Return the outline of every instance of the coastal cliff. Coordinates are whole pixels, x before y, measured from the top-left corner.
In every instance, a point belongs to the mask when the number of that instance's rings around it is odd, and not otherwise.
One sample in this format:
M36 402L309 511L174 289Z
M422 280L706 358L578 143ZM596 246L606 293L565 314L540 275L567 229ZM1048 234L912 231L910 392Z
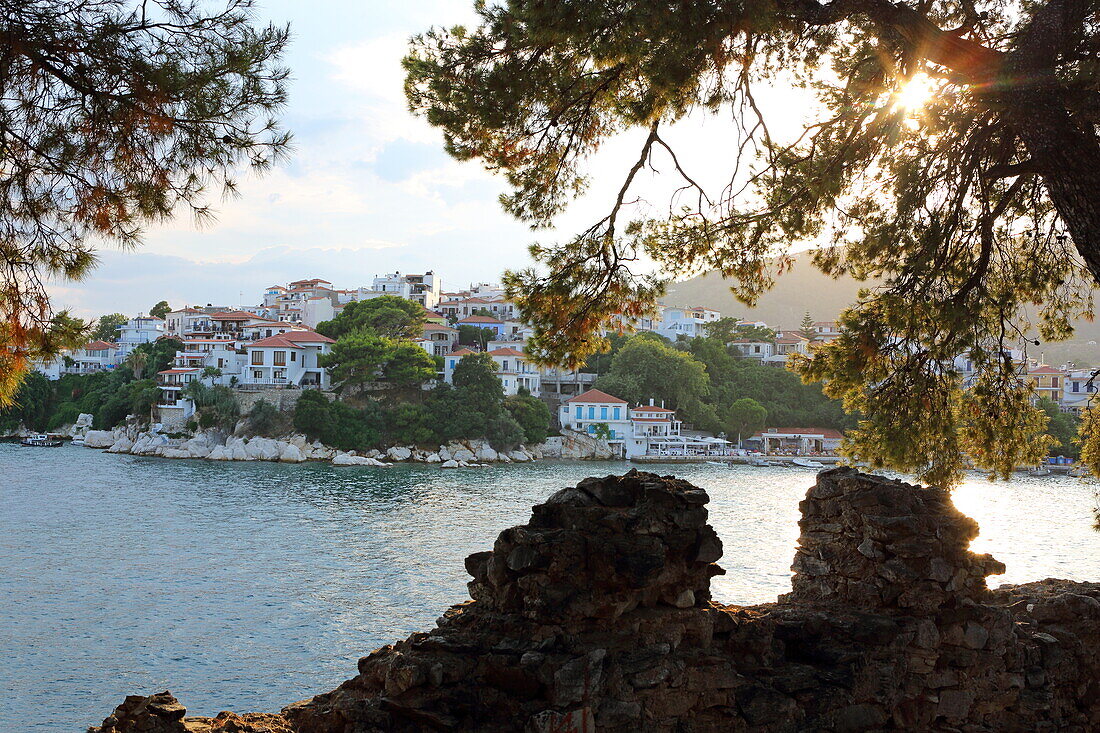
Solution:
M471 601L447 609L434 629L377 650L360 660L357 675L330 692L290 705L279 714L190 718L170 694L128 698L94 733L236 731L240 733L341 733L418 730L626 731L647 730L795 731L828 730L1086 731L1100 729L1100 584L1051 580L988 591L985 578L1004 569L994 558L967 551L978 526L953 507L948 493L844 469L822 472L804 500L791 591L775 603L749 607L725 606L710 601L709 579L720 572L721 542L707 522L707 493L681 480L637 472L584 481L535 507L529 524L502 531L492 550L467 557Z

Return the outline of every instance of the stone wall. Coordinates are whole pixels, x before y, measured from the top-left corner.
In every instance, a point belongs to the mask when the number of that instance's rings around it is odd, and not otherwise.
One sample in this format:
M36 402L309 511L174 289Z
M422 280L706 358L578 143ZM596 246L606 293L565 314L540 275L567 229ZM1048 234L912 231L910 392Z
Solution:
M273 405L282 412L292 413L298 400L306 390L271 387L263 388L250 388L246 390L233 390L242 415L248 413L256 403L262 399ZM336 398L335 394L330 392L321 392L332 401Z
M595 731L1082 731L1100 730L1100 584L1048 581L987 591L984 576L1002 569L995 560L966 551L977 527L953 508L946 493L836 468L822 473L805 501L792 592L776 603L752 607L722 606L709 601L709 578L720 572L721 543L707 523L706 493L680 480L637 472L586 481L535 506L530 523L503 531L493 549L467 558L472 600L446 610L435 629L379 649L359 661L358 674L333 691L290 705L280 717L234 722L236 732L285 729L299 733L436 730ZM214 719L191 719L186 728L171 696L157 703L177 717L169 727L150 713L128 728L106 721L101 733L152 730L176 733L222 730ZM130 698L113 716L129 715L147 698Z

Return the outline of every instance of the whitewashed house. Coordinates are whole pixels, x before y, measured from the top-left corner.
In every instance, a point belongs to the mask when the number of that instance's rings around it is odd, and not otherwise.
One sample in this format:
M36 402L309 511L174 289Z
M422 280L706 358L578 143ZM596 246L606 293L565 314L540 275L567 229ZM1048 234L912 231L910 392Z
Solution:
M165 334L165 320L149 316L139 315L118 327L119 331L119 337L117 341L119 361L124 361L138 345L152 342Z
M540 396L541 380L541 375L537 366L529 361L524 353L514 348L502 347L487 352L497 364L497 375L503 386L505 395L513 395L518 393L520 389L526 389L534 396Z
M720 319L721 315L720 311L703 307L678 307L662 306L660 321L655 323L654 330L661 335L674 341L680 336L687 338L693 338L706 335L704 326Z
M191 367L182 368L174 367L157 373L156 381L161 393L155 406L154 421L161 424L162 429L169 431L180 430L195 413L194 401L185 397L183 392L188 384L201 379L202 369Z
M47 362L38 363L34 368L50 380L57 380L64 374L89 374L116 368L122 363L117 344L97 339L80 348L66 352Z
M773 342L746 338L731 340L730 345L736 347L741 357L762 360L766 359L774 355L775 351L775 346Z
M334 340L315 332L292 330L245 345L246 357L240 382L242 386L312 387L329 388L330 380L327 370L320 365L319 357L330 352Z
M1063 382L1063 389L1059 404L1062 411L1078 415L1089 406L1089 402L1097 395L1098 385L1093 382L1093 369L1067 370ZM1100 382L1100 377L1096 381Z
M558 418L561 428L587 434L594 437L603 435L612 448L622 452L624 442L634 434L627 401L596 389L592 389L568 399L559 408Z

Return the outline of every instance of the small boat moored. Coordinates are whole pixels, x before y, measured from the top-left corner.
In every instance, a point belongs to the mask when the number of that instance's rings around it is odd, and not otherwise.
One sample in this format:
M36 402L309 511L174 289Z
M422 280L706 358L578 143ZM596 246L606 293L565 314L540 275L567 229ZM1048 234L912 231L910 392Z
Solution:
M818 461L804 458L795 458L791 460L791 464L802 467L817 469L825 468L824 464Z
M29 447L59 447L63 445L62 441L45 434L34 434L24 437L21 441L21 445Z

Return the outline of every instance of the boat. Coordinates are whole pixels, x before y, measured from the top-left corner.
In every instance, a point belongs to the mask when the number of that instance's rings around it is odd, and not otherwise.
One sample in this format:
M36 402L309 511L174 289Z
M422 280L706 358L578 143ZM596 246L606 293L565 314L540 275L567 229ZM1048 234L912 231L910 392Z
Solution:
M790 463L798 466L808 468L820 469L826 466L822 463L814 460L803 458L793 458Z
M1068 472L1068 476L1074 478L1084 478L1089 476L1089 473L1088 469L1082 466L1073 466Z
M62 441L45 434L34 434L24 437L21 441L21 445L29 447L59 447L63 445Z
M1028 475L1034 477L1041 477L1050 475L1052 472L1050 468L1041 464L1032 468L1027 471Z
M755 467L772 467L773 464L766 460L757 457L749 458L748 465Z

